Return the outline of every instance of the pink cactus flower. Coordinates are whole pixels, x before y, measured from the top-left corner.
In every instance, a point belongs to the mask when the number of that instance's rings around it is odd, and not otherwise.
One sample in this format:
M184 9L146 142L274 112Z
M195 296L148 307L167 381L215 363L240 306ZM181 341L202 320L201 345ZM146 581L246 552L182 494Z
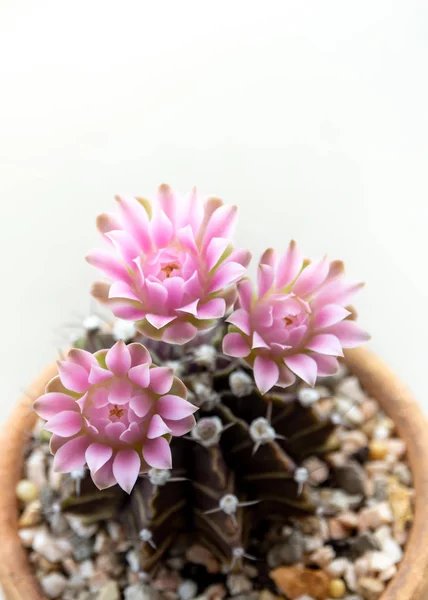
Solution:
M159 187L157 202L153 205L144 199L116 197L120 214L102 214L97 218L98 227L108 244L108 249L90 251L87 261L102 270L113 282L95 284L92 293L97 299L109 305L117 317L136 321L135 326L144 335L153 339L179 344L189 342L199 331L208 329L232 307L236 298L236 284L243 276L250 259L249 251L233 249L230 240L236 217L236 207L225 205L218 198L210 198L203 204L194 191L186 198L179 198L167 185Z
M231 325L223 343L223 351L230 356L242 358L253 368L256 383L261 393L266 393L275 385L286 387L294 383L296 375L311 386L315 384L317 376L328 376L337 372L339 365L337 357L343 356L342 349L355 347L370 338L350 317L351 312L345 308L354 294L363 284L350 284L343 280L344 264L336 260L329 263L326 258L314 263L303 260L294 242L291 242L284 256L279 258L273 249L267 250L261 258L258 269L258 290L254 292L252 283L247 279L239 283L237 308L227 320Z
M155 367L146 348L137 342L127 346L123 341L119 341L110 349L91 354L87 351L72 349L64 361L59 361L59 375L50 381L44 394L34 404L34 409L39 416L47 421L44 428L52 433L51 450L54 455L54 469L60 472L70 472L86 465L96 486L100 489L105 489L117 483L130 494L139 474L147 472L152 468L171 469L171 455L169 443L171 436L181 436L189 432L195 425L193 413L198 409L186 400L187 389L168 367Z

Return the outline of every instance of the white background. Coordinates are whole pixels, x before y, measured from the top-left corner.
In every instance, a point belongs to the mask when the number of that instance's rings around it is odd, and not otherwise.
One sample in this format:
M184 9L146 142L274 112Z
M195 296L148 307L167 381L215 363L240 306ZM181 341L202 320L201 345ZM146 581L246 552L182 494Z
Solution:
M362 324L373 334L372 347L392 365L428 408L426 390L428 211L427 207L428 101L428 3L421 2L321 0L203 1L24 1L0 1L0 336L0 421L42 366L54 357L65 324L90 312L89 286L96 272L83 261L86 251L100 242L93 224L97 213L114 208L113 195L118 192L152 195L159 183L168 182L184 193L195 183L203 194L214 193L241 207L237 241L259 254L267 245L284 249L291 237L296 238L307 256L344 258L350 278L368 283L356 302Z

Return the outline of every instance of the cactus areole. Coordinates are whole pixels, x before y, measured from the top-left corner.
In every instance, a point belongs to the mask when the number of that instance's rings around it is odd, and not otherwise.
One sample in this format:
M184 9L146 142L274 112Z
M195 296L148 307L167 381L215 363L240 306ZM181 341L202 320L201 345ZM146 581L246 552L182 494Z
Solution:
M267 520L281 522L316 511L316 490L311 484L311 474L303 464L306 457L331 451L336 445L334 419L322 415L314 405L316 379L323 377L325 387L338 370L343 349L355 347L369 338L356 323L349 302L362 285L345 281L343 263L324 259L312 262L302 257L293 240L282 254L268 248L259 261L256 284L246 273L251 257L249 250L234 248L231 238L237 211L217 198L200 199L195 190L183 198L162 184L153 202L139 197L116 197L118 212L101 214L96 221L105 243L104 248L91 251L86 259L109 279L95 284L91 294L112 311L117 319L109 330L96 318L87 319L82 334L64 360L58 363L58 376L49 382L45 394L34 402L35 412L46 421L56 471L80 474L82 506L89 486L92 505L114 486L127 498L122 515L140 546L141 564L148 571L179 535L196 537L230 568L253 557L246 551L251 534Z

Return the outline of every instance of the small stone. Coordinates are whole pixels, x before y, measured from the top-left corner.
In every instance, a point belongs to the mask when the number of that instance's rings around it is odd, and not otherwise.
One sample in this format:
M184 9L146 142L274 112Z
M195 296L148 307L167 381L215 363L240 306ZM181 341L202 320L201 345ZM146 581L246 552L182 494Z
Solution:
M192 580L185 580L180 583L177 592L180 600L191 600L196 597L198 589L197 584Z
M357 513L351 511L347 511L341 514L340 514L336 517L337 519L345 528L350 529L354 529L358 527L359 522Z
M81 562L79 566L79 572L80 576L84 579L91 579L94 575L94 565L92 561L90 560L86 560L82 562Z
M388 568L394 564L394 560L388 555L384 552L380 551L374 551L367 554L369 570L376 572L381 572Z
M302 462L302 467L308 471L309 475L309 482L313 485L319 485L323 483L328 479L329 475L329 469L327 464L316 457L311 457Z
M124 600L159 600L160 597L158 592L149 585L141 584L137 584L135 585L129 586L124 589Z
M334 470L335 477L340 488L350 494L365 494L366 475L362 466L354 461L350 461L342 467L336 467Z
M229 591L232 596L236 596L240 594L244 594L252 591L253 585L250 579L245 575L240 573L236 574L232 573L228 575L226 584Z
M367 397L365 393L362 389L359 381L357 377L353 376L349 376L344 378L337 386L336 389L337 393L341 394L354 401L358 403L361 403L367 399Z
M346 569L350 563L348 559L344 558L337 558L331 562L326 568L326 572L333 578L339 578L345 573Z
M72 547L69 541L63 538L55 538L49 534L46 528L42 528L37 533L33 541L33 549L39 553L52 563L59 562L71 554L72 550Z
M31 502L37 499L39 495L39 488L31 481L27 479L24 479L19 481L16 487L16 495L19 500L25 503Z
M114 521L113 521L108 520L106 525L108 533L111 539L116 542L120 541L123 537L123 532L122 528L120 524Z
M362 431L358 430L353 430L349 431L342 431L339 436L341 443L341 448L343 452L349 456L357 452L363 448L366 448L368 444L368 438Z
M328 522L330 537L331 539L335 540L344 539L349 534L339 520L335 518L331 518Z
M342 490L339 489L323 488L319 490L320 496L319 495L320 505L325 512L325 514L334 514L346 511L350 508L350 503L351 497Z
M364 422L364 418L360 408L355 404L355 401L353 401L348 398L339 395L336 399L336 409L338 413L342 418L344 422L356 426L360 425Z
M341 579L333 579L330 581L329 588L329 596L334 599L341 598L343 597L346 591L346 587L344 581Z
M370 569L369 553L367 552L355 560L354 565L355 572L357 577L362 577L368 574Z
M305 552L312 553L314 552L323 546L324 539L320 536L305 536Z
M53 572L40 578L40 583L44 592L49 598L55 599L61 597L67 585L67 580L64 575L57 572Z
M178 573L170 571L162 567L157 573L155 578L152 582L152 587L161 592L165 592L170 591L176 592L180 583L180 578Z
M116 581L110 581L103 587L97 596L95 600L120 600L120 592L118 584Z
M357 591L363 596L365 600L377 600L383 592L385 587L383 583L377 579L369 577L365 577L359 579L357 583Z
M397 479L392 477L389 481L388 492L388 497L394 519L395 528L398 532L405 531L407 524L413 520L412 497L412 491L398 483Z
M265 589L260 592L258 600L280 600L280 597L273 594L270 590L266 589ZM306 595L306 599L303 597L301 597L297 600L307 600L310 598Z
M385 440L372 440L369 445L369 455L371 460L383 460L388 453L388 448Z
M210 551L203 546L197 544L193 544L186 552L186 557L189 562L194 564L198 564L202 565L206 567L208 572L212 574L220 572L220 566L218 562L214 557Z
M104 531L101 531L96 534L94 545L94 552L97 554L104 553L108 551L113 549L113 545L111 540Z
M220 583L214 584L208 587L205 591L203 596L204 600L223 600L227 595L227 591L224 585Z
M316 600L324 600L328 596L329 584L329 578L327 574L321 571L304 568L298 565L287 567L280 567L274 571L270 572L270 576L282 592L292 600L296 600L301 596L308 595L312 597Z
M19 519L18 524L19 528L30 527L37 525L41 522L41 504L40 500L34 500L26 505Z
M381 502L362 510L359 514L359 527L361 530L372 529L376 529L382 525L390 523L393 521L393 515L390 507L387 502Z
M53 467L53 462L50 462L48 473L48 481L50 490L49 491L53 490L55 492L60 492L63 482L63 474L54 470Z
M396 564L400 562L403 556L403 552L398 542L392 537L390 528L385 526L380 528L375 532L374 537L379 545L380 549L389 557L392 563Z
M366 399L361 403L360 408L364 418L364 421L368 421L372 419L376 414L379 409L377 402L371 399Z
M77 562L72 559L71 557L67 557L62 561L62 565L65 572L69 575L74 575L78 574L79 570L79 566Z
M140 568L140 560L137 552L133 549L131 549L126 555L126 559L132 572L136 572L135 573L139 572Z
M411 486L413 482L412 474L409 468L405 463L399 462L394 466L393 473L394 476L397 477L398 481L405 486Z
M25 548L32 548L34 540L38 532L43 528L33 527L29 527L18 530L18 534L21 540L22 544Z
M379 475L372 481L373 487L373 493L371 494L378 502L382 502L388 500L388 480L384 475Z
M309 562L313 563L322 568L327 567L335 558L336 554L332 546L326 545L321 548L313 553L309 556Z
M379 544L374 535L368 532L364 532L355 538L352 539L351 546L351 552L354 557L358 557L368 551L375 550L379 550L380 548Z
M378 577L380 581L385 582L389 581L390 580L396 575L397 571L397 567L394 565L390 566L390 567L379 573Z
M94 539L86 539L77 537L73 537L71 540L73 557L79 562L84 561L92 557L94 553Z
M347 567L344 574L344 580L349 590L354 591L356 591L357 587L357 578L355 569L354 564L350 563Z
M388 464L384 461L372 461L366 463L365 466L366 471L369 477L373 477L377 475L385 475L389 472L389 468Z
M47 484L46 467L46 458L44 452L39 448L32 452L26 461L26 466L25 464L27 479L30 480L39 489L43 488Z
M297 563L301 561L305 547L305 541L303 535L298 531L293 531L286 541L282 544L275 546L269 551L267 560L270 567L275 567L283 564L288 565ZM277 557L278 561L274 561L273 554Z
M88 525L84 524L84 520L80 516L71 514L66 514L65 517L69 525L74 532L81 538L88 539L95 535L98 529L98 524Z

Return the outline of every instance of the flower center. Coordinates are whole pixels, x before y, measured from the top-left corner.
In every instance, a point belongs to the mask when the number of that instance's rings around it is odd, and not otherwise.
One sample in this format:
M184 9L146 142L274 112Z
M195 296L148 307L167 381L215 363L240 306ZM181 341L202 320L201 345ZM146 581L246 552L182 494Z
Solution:
M120 408L115 404L111 410L110 408L109 416L110 418L115 417L116 417L119 419L125 414L125 410L121 408Z
M168 278L169 278L174 270L176 270L180 268L178 264L173 263L171 264L166 265L161 269L165 274L167 279Z
M285 317L284 320L285 324L288 326L293 324L293 318L289 317Z

